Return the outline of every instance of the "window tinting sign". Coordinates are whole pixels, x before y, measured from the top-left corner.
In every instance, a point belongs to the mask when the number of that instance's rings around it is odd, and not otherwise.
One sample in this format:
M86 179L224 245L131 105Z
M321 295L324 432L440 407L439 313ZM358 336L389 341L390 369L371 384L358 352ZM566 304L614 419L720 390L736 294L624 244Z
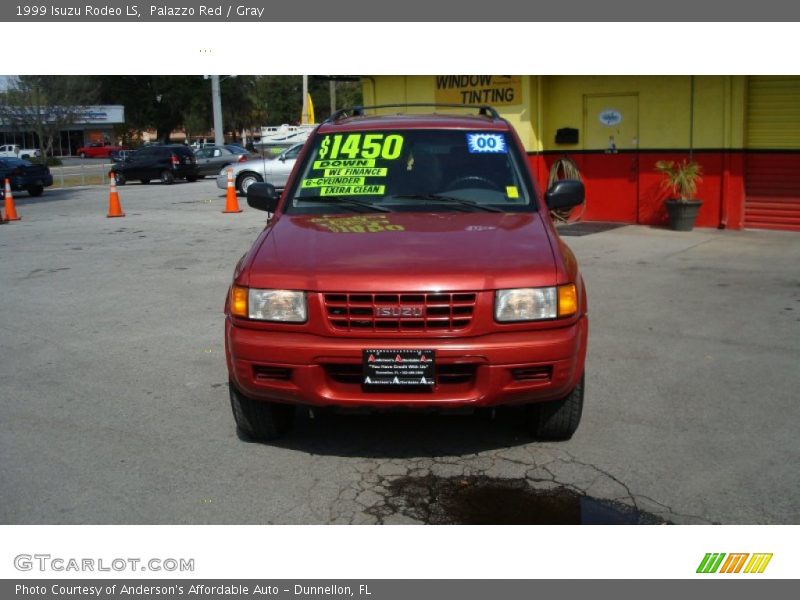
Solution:
M619 124L622 120L622 114L618 111L614 109L605 109L598 114L598 119L603 125L608 126L613 126Z

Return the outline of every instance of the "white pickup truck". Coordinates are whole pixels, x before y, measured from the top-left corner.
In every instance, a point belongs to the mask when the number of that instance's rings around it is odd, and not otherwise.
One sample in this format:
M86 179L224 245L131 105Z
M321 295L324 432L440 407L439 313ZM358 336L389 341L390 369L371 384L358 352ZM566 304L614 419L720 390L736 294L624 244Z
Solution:
M17 158L24 159L36 157L40 156L40 151L37 149L22 149L19 145L4 145L0 146L0 157L7 158Z

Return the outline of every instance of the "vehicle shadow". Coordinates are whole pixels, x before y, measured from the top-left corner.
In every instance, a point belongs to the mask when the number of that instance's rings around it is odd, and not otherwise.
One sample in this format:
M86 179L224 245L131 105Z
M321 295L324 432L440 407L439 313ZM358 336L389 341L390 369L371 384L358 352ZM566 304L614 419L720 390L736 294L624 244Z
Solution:
M14 192L14 201L15 205L23 206L27 205L68 200L78 197L85 193L87 188L98 189L102 186L79 186L81 187L59 188L46 188L42 195L37 197L30 196L27 192L23 191Z
M462 456L489 450L525 445L534 441L523 428L523 408L504 408L497 410L493 418L489 411L473 414L456 414L452 415L400 412L356 414L316 413L313 419L303 410L299 410L295 418L295 427L286 437L270 443L274 446L327 456L374 458L404 458Z

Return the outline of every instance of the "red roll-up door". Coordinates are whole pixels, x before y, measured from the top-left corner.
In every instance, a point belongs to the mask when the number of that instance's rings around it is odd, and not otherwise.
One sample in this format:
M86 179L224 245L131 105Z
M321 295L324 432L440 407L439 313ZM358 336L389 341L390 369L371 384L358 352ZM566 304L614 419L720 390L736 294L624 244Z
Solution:
M778 229L800 231L800 76L752 76L748 81L746 156L745 165L745 215L744 224L746 228Z

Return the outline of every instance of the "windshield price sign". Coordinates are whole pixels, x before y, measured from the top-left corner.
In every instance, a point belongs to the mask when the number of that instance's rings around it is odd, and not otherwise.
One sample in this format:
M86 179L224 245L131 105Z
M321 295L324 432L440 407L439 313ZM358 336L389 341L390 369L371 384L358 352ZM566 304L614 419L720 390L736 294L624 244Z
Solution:
M322 140L318 154L319 158L325 160L335 160L340 158L357 159L373 159L396 160L401 154L404 140L401 135L393 134L387 135L383 133L367 134L339 134L327 136Z

